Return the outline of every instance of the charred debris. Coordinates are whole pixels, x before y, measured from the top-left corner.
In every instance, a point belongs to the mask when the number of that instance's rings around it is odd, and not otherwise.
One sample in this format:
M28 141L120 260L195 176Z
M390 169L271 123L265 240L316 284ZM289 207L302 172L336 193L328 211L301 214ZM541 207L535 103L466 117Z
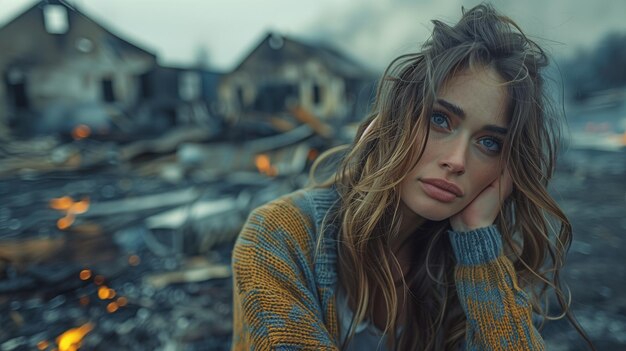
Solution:
M320 44L312 44L274 34L264 36L257 47L231 72L216 72L204 66L168 67L159 64L155 53L118 36L65 0L40 1L0 28L0 71L4 75L0 90L0 256L0 350L68 350L85 349L180 350L227 350L231 331L231 285L229 264L231 245L251 209L306 184L311 163L325 149L352 140L355 125L373 97L374 75L341 52Z

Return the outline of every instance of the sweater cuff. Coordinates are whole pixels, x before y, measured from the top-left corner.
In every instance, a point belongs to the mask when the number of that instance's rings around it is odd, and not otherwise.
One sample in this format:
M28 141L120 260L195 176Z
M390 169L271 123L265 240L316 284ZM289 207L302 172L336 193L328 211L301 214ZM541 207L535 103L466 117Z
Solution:
M502 239L499 230L493 225L465 232L456 232L452 230L448 231L449 238L458 264L466 266L479 265L495 260L502 253Z

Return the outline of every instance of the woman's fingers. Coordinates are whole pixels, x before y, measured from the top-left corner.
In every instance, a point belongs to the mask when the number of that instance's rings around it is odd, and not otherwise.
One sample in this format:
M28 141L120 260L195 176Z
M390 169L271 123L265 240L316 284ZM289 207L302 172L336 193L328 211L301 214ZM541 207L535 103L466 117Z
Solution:
M450 222L453 228L458 231L465 231L481 227L487 226L493 223L499 212L501 207L508 196L512 193L513 187L512 177L507 169L502 174L487 187L460 212L452 217L451 216Z

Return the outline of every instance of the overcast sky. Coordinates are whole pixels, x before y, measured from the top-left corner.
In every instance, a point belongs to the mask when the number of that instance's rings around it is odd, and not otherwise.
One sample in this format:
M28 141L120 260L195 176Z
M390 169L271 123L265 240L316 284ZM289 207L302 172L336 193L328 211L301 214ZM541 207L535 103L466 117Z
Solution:
M471 7L481 1L470 0L263 0L75 0L70 2L115 33L136 44L156 53L163 64L187 65L195 61L201 48L207 52L211 65L218 70L230 70L248 53L269 30L284 34L311 40L325 40L372 68L381 70L393 58L403 53L415 51L428 36L432 27L429 20L436 18L452 23L459 19L461 6ZM554 56L571 55L579 47L588 47L611 31L626 32L626 0L494 0L493 4L502 12L516 20L528 34L540 40ZM38 1L30 0L0 0L0 27Z

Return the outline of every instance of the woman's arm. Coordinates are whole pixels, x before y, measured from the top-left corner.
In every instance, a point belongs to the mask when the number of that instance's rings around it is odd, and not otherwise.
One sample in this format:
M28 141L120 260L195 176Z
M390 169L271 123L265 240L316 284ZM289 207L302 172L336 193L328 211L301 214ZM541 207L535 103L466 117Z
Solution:
M466 350L544 350L545 346L541 336L532 323L532 310L528 295L518 286L515 271L509 259L502 254L502 242L501 235L495 225L464 232L449 231L449 236L457 262L455 273L455 280L458 296L467 318L466 341Z
M455 282L459 298L467 318L466 345L468 350L545 350L544 342L532 323L532 308L528 296L518 285L516 274L511 262L503 255L501 234L493 223L502 205L513 189L513 182L507 169L485 189L462 211L449 219L453 230L448 233L457 262L455 273Z
M324 322L324 313L320 304L312 267L314 247L311 233L313 226L293 205L283 200L278 200L254 211L249 217L235 245L232 262L234 282L233 292L234 300L233 350L290 350L295 349L336 350L332 335Z

